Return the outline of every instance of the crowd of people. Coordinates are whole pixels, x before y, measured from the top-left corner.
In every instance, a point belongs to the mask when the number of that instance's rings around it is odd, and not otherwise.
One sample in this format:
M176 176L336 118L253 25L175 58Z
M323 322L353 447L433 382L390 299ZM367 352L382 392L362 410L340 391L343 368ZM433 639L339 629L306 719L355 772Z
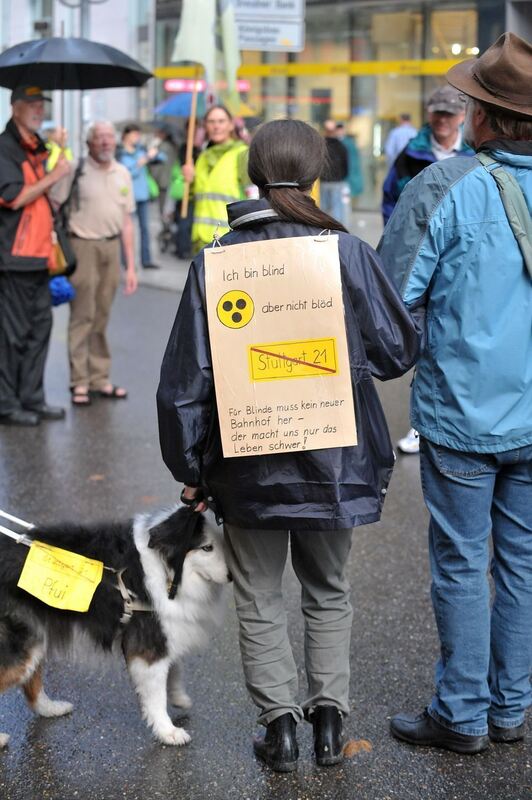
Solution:
M106 329L115 292L123 274L126 294L136 291L133 213L138 217L141 267L153 270L146 211L157 186L162 231L172 218L177 225L175 247L194 256L162 365L157 400L162 458L183 488L182 501L200 514L210 505L223 518L226 556L233 577L244 677L266 733L254 740L255 755L275 771L293 771L298 761L297 726L304 718L312 724L317 764L327 767L342 761L348 703L351 609L346 568L354 527L379 520L395 459L387 426L371 377L393 379L417 364L412 393L410 439L419 444L423 494L430 515L429 544L433 605L441 644L433 696L422 713L396 715L390 724L393 736L409 743L475 755L493 742L513 743L525 737L525 713L531 703L532 633L532 160L531 45L514 34L504 34L479 58L457 64L427 100L427 122L418 132L405 114L385 146L390 165L383 189L384 234L376 251L348 232L351 197L362 191L358 149L341 125L327 119L321 133L297 119L265 122L247 142L237 135L234 118L223 105L209 108L192 158L187 159L163 125L143 147L139 125L124 127L120 149L113 125L98 121L87 131L87 156L75 162L65 151L65 132L55 129L47 148L39 136L47 99L37 87L20 87L12 92L12 117L0 139L0 424L29 426L64 417L64 410L47 405L42 382L51 326L48 269L54 258L52 235L55 209L67 204L69 237L77 259L68 333L72 404L87 407L94 397L125 400L127 389L112 383ZM227 246L315 236L326 230L336 233L358 439L357 445L230 458L223 454L206 304L204 248L216 238ZM292 564L302 587L307 693L301 701L280 583L290 546ZM181 214L184 184L190 187L189 212ZM495 598L490 604L489 559ZM319 205L313 200L319 180Z

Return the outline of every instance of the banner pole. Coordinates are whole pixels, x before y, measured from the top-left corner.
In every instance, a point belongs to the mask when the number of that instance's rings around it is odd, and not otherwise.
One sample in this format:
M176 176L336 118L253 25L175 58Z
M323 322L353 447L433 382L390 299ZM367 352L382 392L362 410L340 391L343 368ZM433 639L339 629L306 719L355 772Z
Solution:
M191 109L188 126L187 137L185 163L188 166L193 166L193 145L196 125L197 105L197 100L199 76L199 65L195 68L193 89L191 103ZM181 206L181 212L180 217L183 219L187 217L188 213L189 198L190 192L190 184L187 180L184 187L184 191Z

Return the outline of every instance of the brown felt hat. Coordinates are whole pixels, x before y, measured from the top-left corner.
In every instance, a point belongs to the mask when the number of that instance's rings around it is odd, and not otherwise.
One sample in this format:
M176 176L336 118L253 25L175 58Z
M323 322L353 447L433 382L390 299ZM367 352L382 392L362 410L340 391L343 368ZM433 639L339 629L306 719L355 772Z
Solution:
M517 117L532 118L532 45L514 34L506 32L479 58L461 62L450 69L446 76L449 83L468 96L504 110Z

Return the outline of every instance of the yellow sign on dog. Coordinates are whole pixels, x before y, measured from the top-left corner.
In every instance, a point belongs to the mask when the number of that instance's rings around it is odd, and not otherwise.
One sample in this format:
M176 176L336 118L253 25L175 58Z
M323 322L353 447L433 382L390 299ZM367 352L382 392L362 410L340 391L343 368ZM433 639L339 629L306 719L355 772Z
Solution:
M36 540L31 545L17 585L46 604L59 609L86 612L90 605L93 595L103 576L103 563L47 544Z

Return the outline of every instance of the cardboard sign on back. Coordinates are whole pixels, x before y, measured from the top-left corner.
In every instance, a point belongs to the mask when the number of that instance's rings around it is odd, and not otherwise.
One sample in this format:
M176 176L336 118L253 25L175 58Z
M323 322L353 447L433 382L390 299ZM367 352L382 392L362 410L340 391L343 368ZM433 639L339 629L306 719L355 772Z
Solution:
M357 445L357 436L344 315L337 234L316 237L308 236L224 246L216 245L205 250L206 289L209 333L223 452L225 457L232 457Z

